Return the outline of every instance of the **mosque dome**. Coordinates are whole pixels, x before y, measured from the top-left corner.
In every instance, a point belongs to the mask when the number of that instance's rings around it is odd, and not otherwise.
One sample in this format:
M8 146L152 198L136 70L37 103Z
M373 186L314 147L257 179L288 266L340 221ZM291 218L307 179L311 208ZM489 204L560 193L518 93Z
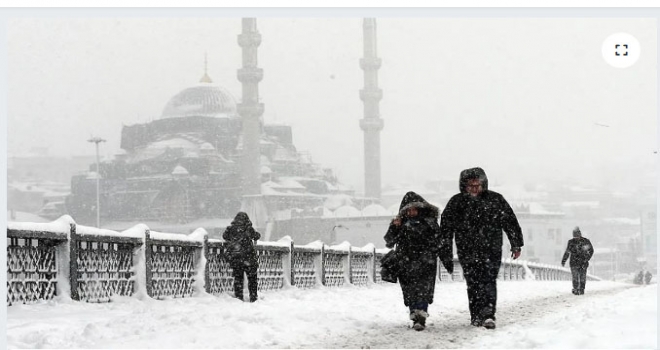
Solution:
M232 95L225 89L215 84L210 83L210 79L204 79L197 85L183 90L171 98L164 108L161 119L176 118L194 116L217 117L233 117L237 116L236 103Z

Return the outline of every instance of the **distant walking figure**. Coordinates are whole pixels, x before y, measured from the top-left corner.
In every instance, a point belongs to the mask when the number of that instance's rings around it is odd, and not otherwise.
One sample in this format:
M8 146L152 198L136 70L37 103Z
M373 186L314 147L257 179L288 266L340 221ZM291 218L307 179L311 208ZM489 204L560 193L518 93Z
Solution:
M451 198L441 216L441 225L442 239L441 254L452 254L452 242L455 236L458 257L467 286L471 324L478 327L482 326L488 329L494 329L497 297L497 279L501 263L504 230L510 243L512 258L517 259L520 255L522 246L524 245L522 231L514 212L502 195L488 189L488 179L483 169L477 167L464 170L460 173L459 186L460 192Z
M649 285L652 278L652 274L651 272L647 270L644 276L645 283L648 285L648 283Z
M258 259L255 246L256 242L260 237L260 233L255 230L247 214L243 212L239 212L230 225L223 233L223 238L226 242L226 253L231 267L233 271L235 297L243 300L244 275L246 272L248 279L248 287L250 302L256 301L258 297L257 293L258 283L258 278L257 274L258 268Z
M583 295L585 289L587 269L589 265L589 261L594 253L593 247L589 239L582 237L580 229L576 226L573 231L573 237L575 238L569 240L566 250L560 265L564 266L570 255L570 261L569 265L571 269L573 288L572 293L576 295Z
M424 330L428 311L428 307L433 301L440 241L440 229L438 222L439 209L414 192L408 192L404 196L400 205L399 213L392 221L384 238L387 248L393 248L396 244L396 255L402 270L397 276L403 293L404 305L409 307L409 316L413 323L413 328L418 331ZM446 269L451 273L454 269L451 254L439 256Z

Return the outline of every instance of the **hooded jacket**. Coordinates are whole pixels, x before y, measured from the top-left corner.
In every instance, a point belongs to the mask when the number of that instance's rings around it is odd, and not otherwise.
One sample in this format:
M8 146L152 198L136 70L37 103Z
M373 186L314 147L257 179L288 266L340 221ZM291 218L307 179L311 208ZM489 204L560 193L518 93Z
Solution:
M459 184L460 192L451 198L441 216L441 254L452 254L452 242L455 237L459 260L462 264L483 261L488 261L499 264L502 256L503 232L505 232L513 250L517 250L524 245L522 231L514 212L502 195L488 189L488 180L484 170L478 167L464 170L460 173ZM468 180L478 178L481 182L483 191L477 197L472 197L467 190Z
M433 303L433 298L437 267L437 260L440 244L440 229L438 222L439 209L425 200L419 195L414 192L407 192L400 204L398 217L401 221L400 225L395 225L393 220L384 238L387 247L392 248L396 245L396 258L400 261L403 271L399 276L399 281L403 290L404 304L408 306L416 302L425 301L429 303ZM418 210L418 215L414 217L408 217L407 210L414 207ZM441 260L449 262L448 270L453 270L451 256L441 257Z
M440 252L440 228L438 224L439 208L429 203L419 195L411 191L405 194L401 202L399 209L398 217L401 221L401 226L396 226L392 221L384 238L386 243L386 247L392 248L396 245L400 255L409 255L414 258L423 255L427 255L426 258L435 260L438 256ZM414 207L418 209L418 215L414 218L407 217L407 210ZM450 255L440 257L443 262L447 261L451 262L452 258Z
M254 243L261 237L259 232L254 229L250 220L247 214L243 212L238 212L230 225L226 229L223 234L223 239L226 241L225 246L225 251L229 259L231 264L258 265L258 259Z

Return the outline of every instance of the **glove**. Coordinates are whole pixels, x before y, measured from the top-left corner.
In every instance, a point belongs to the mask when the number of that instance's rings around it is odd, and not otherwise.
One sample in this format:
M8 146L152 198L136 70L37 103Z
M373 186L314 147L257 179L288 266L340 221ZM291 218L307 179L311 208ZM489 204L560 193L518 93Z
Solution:
M520 257L521 253L521 248L519 247L512 247L511 250L511 256L514 260Z
M453 266L454 268L453 262L452 260L448 260L446 261L442 261L443 265L448 272L449 274L453 274Z

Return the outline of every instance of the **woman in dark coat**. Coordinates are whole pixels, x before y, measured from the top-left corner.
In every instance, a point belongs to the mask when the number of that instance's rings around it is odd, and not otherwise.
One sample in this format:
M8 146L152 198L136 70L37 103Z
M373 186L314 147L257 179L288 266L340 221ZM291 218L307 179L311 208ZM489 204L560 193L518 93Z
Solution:
M403 271L398 277L403 294L404 304L409 307L410 318L413 322L413 328L421 332L425 327L425 321L428 316L428 305L432 303L436 278L437 265L440 243L440 228L437 221L439 213L438 208L428 203L419 195L413 192L407 192L401 203L399 213L396 218L392 221L384 238L388 248L392 248L396 245L396 255L403 267ZM444 256L440 258L449 272L453 272L452 256Z
M258 275L257 277L258 263L258 259L255 247L256 242L260 237L260 233L255 230L247 214L243 212L239 212L230 225L223 233L223 238L226 242L226 254L233 272L235 297L243 300L243 295L244 273L247 273L250 302L257 301Z

